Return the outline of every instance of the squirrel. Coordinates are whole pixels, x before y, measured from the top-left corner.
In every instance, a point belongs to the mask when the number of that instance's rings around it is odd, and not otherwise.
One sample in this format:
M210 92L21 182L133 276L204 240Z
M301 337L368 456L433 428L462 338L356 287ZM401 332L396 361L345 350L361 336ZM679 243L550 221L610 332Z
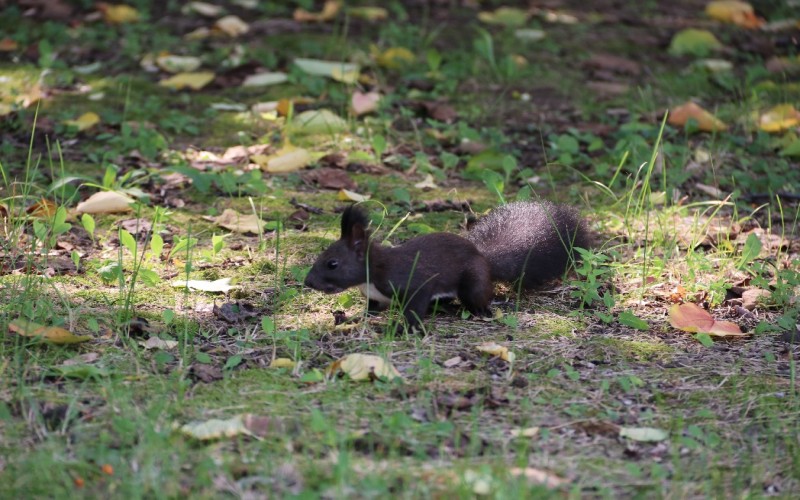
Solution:
M493 295L495 281L518 283L525 289L534 288L564 273L576 257L574 247L587 247L589 239L585 224L574 208L547 202L515 202L495 208L472 225L465 237L449 233L433 233L415 237L395 247L383 246L372 241L366 213L357 206L348 206L341 216L341 238L329 246L316 260L305 279L305 286L330 294L337 293L356 286L368 298L368 311L376 311L387 306L394 296L399 299L407 327L412 330L419 327L429 305L433 300L457 298L472 315L485 316L490 314L489 305Z

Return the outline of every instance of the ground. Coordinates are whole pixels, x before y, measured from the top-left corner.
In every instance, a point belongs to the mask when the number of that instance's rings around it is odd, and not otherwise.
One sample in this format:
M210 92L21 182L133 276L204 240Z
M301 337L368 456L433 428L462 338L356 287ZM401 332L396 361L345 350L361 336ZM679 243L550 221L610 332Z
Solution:
M381 11L364 11L365 2L194 2L133 2L124 7L83 1L0 1L0 215L3 225L0 295L0 496L52 497L286 497L475 497L797 497L800 491L797 375L800 187L796 9L779 2L763 2L725 23L705 12L707 2L491 2L391 1ZM594 236L592 248L564 276L531 293L498 283L493 318L472 318L455 304L435 309L421 334L404 331L394 310L370 316L358 291L324 295L301 285L316 256L339 236L339 213L364 195L380 240L392 245L433 230L464 234L467 221L508 200L544 198L578 207ZM692 304L743 333L680 330L678 304ZM159 82L184 73L210 72L199 88L174 88ZM279 73L275 85L246 86L246 78L265 72ZM127 213L96 204L96 193L113 193ZM335 62L334 66L308 70L298 58ZM351 369L363 362L375 363L363 381ZM349 79L343 62L359 64Z

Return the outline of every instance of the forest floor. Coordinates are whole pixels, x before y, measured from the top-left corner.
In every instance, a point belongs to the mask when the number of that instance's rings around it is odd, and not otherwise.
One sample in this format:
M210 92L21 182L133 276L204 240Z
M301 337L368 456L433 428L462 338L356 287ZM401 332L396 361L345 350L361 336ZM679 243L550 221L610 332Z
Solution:
M423 1L355 2L132 2L123 6L80 1L0 0L0 223L0 497L447 497L799 497L800 489L800 403L796 373L800 280L800 151L798 12L780 2L760 2L756 14L707 14L704 1L642 2L551 0L536 2ZM339 237L339 215L345 206L360 201L372 214L378 237L394 244L434 230L463 234L467 219L516 199L548 199L578 207L596 236L593 248L561 278L530 294L499 283L494 318L479 320L452 306L429 316L422 335L403 332L394 310L368 317L358 290L327 296L302 285L315 256ZM698 320L678 304L697 304Z

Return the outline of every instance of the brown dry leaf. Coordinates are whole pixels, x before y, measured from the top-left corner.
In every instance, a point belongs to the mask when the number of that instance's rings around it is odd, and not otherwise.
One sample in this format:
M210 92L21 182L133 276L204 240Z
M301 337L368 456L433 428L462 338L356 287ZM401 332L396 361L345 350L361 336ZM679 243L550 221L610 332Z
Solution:
M169 78L163 79L159 81L159 85L172 88L179 90L187 87L196 90L200 90L214 80L215 76L214 72L182 72L184 73L179 73Z
M771 292L767 290L756 288L751 288L746 290L742 294L742 306L749 311L754 310L759 303L767 299L771 296Z
M515 354L513 352L509 351L507 347L502 346L493 342L488 342L475 346L477 350L500 358L508 362L513 362L515 358Z
M792 104L780 104L772 108L760 116L758 122L760 128L764 131L772 133L779 132L796 127L800 122L800 113Z
M317 184L320 188L331 189L348 189L352 190L356 188L356 183L352 180L347 172L340 169L328 167L322 167L314 169L303 175L303 179L308 182Z
M245 34L250 30L249 25L236 15L229 15L219 19L214 25L214 28L226 34L231 37L236 37Z
M692 333L704 333L715 336L746 336L746 333L742 333L738 325L732 322L726 321L715 321L709 313L694 303L687 303L683 304L675 304L669 308L669 321L672 326L680 330Z
M355 91L351 98L351 107L355 116L360 116L377 110L381 97L379 93L374 91L366 93L363 93L359 91Z
M96 4L98 10L102 12L104 20L110 24L125 24L139 21L139 14L137 10L129 5L121 4L110 4L103 2Z
M401 375L393 365L380 356L359 354L349 354L332 364L328 369L329 373L333 374L340 370L349 376L353 381L370 380L377 378L394 379L398 378L402 379Z
M41 199L29 207L26 211L29 214L34 217L45 218L51 218L55 215L58 208L55 202L44 198Z
M25 319L18 319L9 323L8 330L22 336L31 337L39 337L48 342L56 344L70 344L84 342L92 339L92 336L84 336L76 335L69 331L63 328L54 326L48 327L35 323Z
M584 62L584 66L594 69L604 70L633 75L635 76L641 74L641 66L637 62L617 55L605 53L593 53L588 60Z
M510 474L515 477L524 477L529 481L536 484L542 484L550 488L554 488L567 483L566 480L552 473L539 469L531 467L522 468L514 467L508 470Z
M721 0L709 2L706 6L705 11L708 16L712 18L723 22L735 24L742 27L753 29L761 27L765 23L764 19L757 17L752 6L752 5L746 2L734 0Z
M77 205L76 210L79 213L97 214L100 213L113 213L124 212L132 210L130 206L135 200L121 193L113 191L102 191L94 194L84 201Z
M14 40L8 37L4 37L0 42L0 52L10 52L14 51L18 49L18 43Z
M342 2L338 0L327 0L323 6L321 12L317 13L313 13L301 8L296 9L293 16L295 21L300 22L322 22L329 21L335 18L340 10L342 5Z
M711 132L717 132L727 130L727 125L710 113L702 108L694 102L690 101L672 109L669 114L668 123L675 126L683 126L691 119L696 120L698 129L702 131Z
M261 234L264 229L264 221L254 214L243 215L232 209L225 209L222 214L217 217L209 218L218 225L231 231L241 233Z

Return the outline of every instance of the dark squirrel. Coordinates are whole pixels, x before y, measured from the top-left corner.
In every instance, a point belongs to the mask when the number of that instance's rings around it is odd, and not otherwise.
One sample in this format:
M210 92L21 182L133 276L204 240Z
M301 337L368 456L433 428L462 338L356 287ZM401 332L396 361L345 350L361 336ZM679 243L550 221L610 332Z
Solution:
M387 247L371 241L367 215L363 210L354 206L346 207L341 220L341 237L319 256L305 279L305 285L326 293L337 293L357 286L368 299L369 311L380 310L397 297L403 308L403 314L409 328L418 327L430 303L436 299L457 298L472 314L480 316L488 315L495 281L518 283L525 289L534 288L564 273L575 258L574 247L588 247L588 237L584 222L573 208L546 202L516 202L498 207L472 225L465 238L451 233L434 233L415 237L396 247Z

